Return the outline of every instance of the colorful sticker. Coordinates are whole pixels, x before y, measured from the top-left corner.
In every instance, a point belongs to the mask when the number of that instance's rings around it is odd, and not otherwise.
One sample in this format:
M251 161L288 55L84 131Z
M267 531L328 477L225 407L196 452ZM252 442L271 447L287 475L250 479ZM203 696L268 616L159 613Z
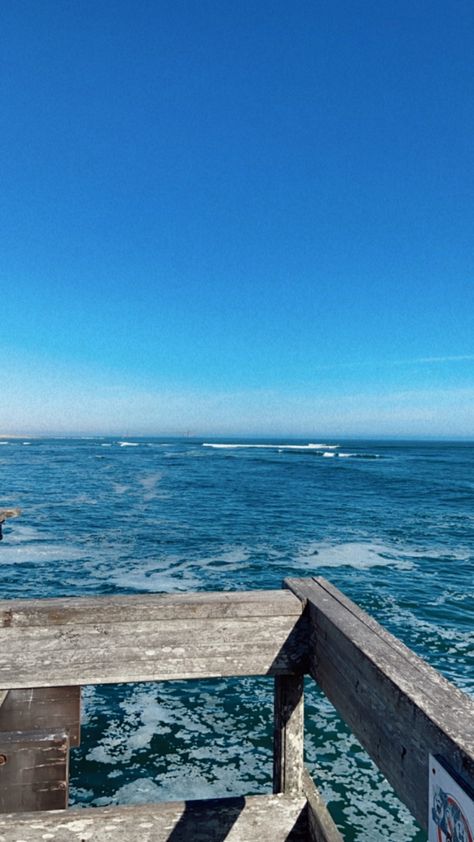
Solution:
M429 842L474 842L474 805L471 797L457 782L437 759L430 755L429 816Z

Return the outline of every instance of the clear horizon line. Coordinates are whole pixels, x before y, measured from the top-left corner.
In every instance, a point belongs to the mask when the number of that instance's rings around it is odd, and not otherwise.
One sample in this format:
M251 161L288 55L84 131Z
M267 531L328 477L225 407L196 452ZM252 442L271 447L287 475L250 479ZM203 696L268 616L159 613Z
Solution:
M125 432L91 432L71 431L67 433L61 432L0 434L0 440L45 439L115 439L119 440L138 439L188 439L198 440L207 438L212 439L244 440L251 439L268 439L285 438L291 441L309 441L321 439L344 441L345 440L359 441L369 440L373 441L448 442L457 442L474 443L474 435L445 435L441 434L425 435L392 435L372 433L356 434L345 433L341 435L336 435L326 432L310 433L306 435L279 432L265 433L260 432L256 433L247 432L239 434L234 433L184 432L141 433Z

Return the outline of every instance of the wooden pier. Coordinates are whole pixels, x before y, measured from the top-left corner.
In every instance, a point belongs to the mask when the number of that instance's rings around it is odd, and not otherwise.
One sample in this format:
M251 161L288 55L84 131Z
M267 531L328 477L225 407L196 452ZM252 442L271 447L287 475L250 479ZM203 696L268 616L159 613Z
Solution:
M474 791L474 702L423 661L323 578L289 579L281 591L266 591L0 601L0 842L111 842L252 842L341 842L342 838L304 765L304 674L312 676L423 828L428 824L429 755L439 756L465 787ZM69 749L79 742L80 685L253 675L272 677L275 687L273 793L261 796L116 807L67 810Z

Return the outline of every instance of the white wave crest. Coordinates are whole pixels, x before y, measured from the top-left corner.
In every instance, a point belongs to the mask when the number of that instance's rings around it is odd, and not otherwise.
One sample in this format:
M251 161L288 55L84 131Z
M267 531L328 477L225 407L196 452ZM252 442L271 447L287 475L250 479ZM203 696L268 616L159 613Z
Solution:
M118 444L121 447L138 447L139 445L138 443L123 441L119 441Z
M325 451L338 449L340 445L329 445L321 443L312 443L299 445L289 444L254 444L240 443L236 444L218 443L203 443L202 446L217 449L258 449L287 450L321 450Z

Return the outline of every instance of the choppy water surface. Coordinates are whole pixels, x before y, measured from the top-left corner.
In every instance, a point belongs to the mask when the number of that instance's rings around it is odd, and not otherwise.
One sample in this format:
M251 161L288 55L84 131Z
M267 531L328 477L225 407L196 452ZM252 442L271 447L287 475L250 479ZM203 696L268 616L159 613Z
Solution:
M466 692L474 692L473 648L474 444L254 441L250 448L246 442L143 439L34 440L11 440L0 448L0 507L21 506L21 519L8 522L0 549L0 584L3 598L201 590L279 588L284 576L324 575ZM271 775L272 680L242 679L94 687L84 689L83 745L73 752L72 795L75 804L134 803L188 797L269 792ZM308 683L306 741L308 762L347 840L423 840L423 835L327 702Z

